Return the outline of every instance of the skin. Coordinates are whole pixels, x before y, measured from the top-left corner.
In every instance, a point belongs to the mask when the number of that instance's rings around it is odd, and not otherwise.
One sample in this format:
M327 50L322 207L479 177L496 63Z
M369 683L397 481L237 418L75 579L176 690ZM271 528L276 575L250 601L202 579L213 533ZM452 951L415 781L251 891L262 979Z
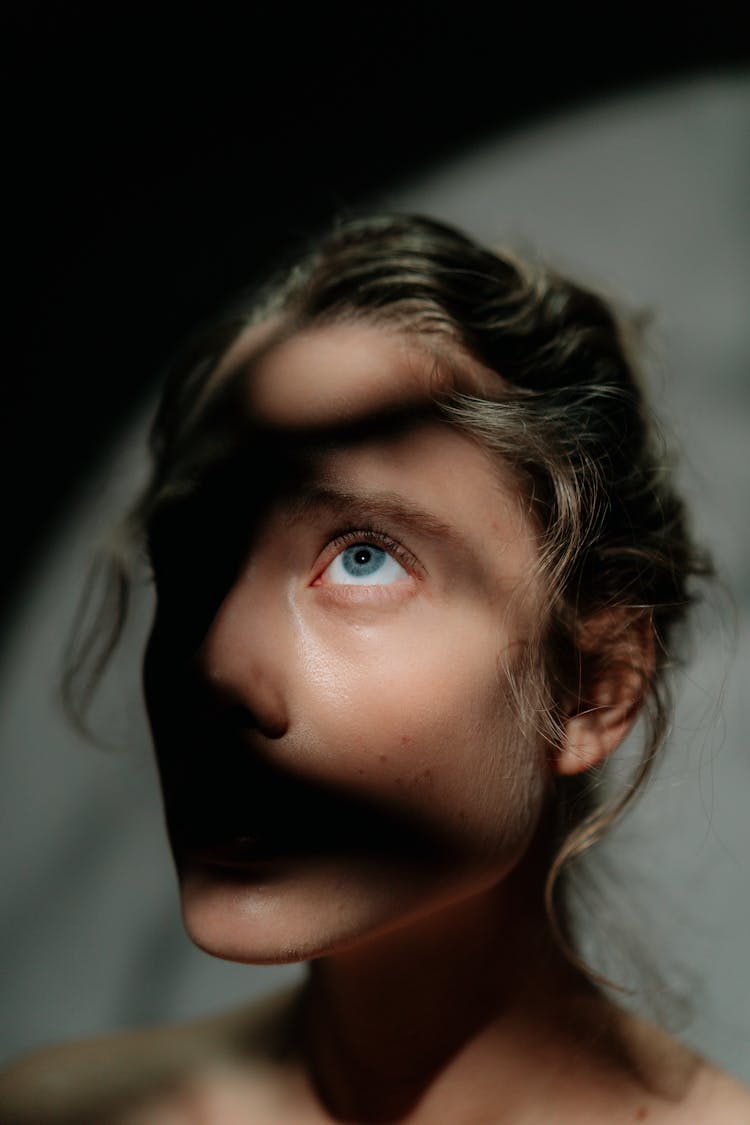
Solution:
M255 453L213 476L207 503L188 502L169 538L173 554L155 552L160 604L145 663L145 685L188 933L211 954L246 962L311 960L310 980L300 994L191 1027L150 1032L31 1063L36 1082L35 1123L97 1119L128 1125L177 1122L475 1122L745 1122L750 1105L745 1091L670 1039L612 1007L564 962L549 934L541 905L551 776L587 768L615 748L633 720L636 686L618 670L589 693L586 709L568 714L564 737L554 750L521 730L506 682L543 607L544 592L537 576L538 538L517 483L474 440L450 427L428 408L434 393L454 387L486 393L488 374L466 360L456 365L404 333L345 323L270 341L260 359L249 363L259 339L239 340L218 376L233 392L225 418L240 416ZM235 566L216 572L214 527L231 527ZM31 1079L21 1067L0 1103L20 1108ZM251 523L246 538L233 535L243 520Z

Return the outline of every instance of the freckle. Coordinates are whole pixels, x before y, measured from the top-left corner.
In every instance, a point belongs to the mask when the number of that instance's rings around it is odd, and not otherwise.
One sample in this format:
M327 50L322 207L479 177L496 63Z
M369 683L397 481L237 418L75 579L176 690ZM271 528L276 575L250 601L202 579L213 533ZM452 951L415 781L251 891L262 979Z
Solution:
M386 755L384 754L380 754L379 757L379 761L384 763L388 760Z
M403 781L401 776L396 776L395 781L396 785L402 785Z
M411 736L405 734L402 735L400 740L402 745L406 745L410 744L413 740Z
M360 768L358 768L357 773L360 775L364 775L364 769Z
M645 1120L649 1112L647 1107L644 1106L639 1108L636 1114L636 1120L641 1121Z

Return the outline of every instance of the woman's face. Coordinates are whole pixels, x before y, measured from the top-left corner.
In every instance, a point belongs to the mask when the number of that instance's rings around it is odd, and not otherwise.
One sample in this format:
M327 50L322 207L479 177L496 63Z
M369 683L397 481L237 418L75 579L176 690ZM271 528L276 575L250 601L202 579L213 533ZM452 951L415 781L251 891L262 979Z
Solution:
M532 577L538 545L519 491L474 440L440 420L431 405L433 392L457 382L415 338L374 326L349 324L312 329L279 343L243 371L243 340L223 365L234 369L233 417L241 410L247 449L212 475L197 499L185 498L154 561L159 605L145 663L145 684L187 928L196 943L223 958L262 962L300 960L335 951L495 886L522 857L539 816L545 778L544 751L521 736L504 672L515 664L540 602Z

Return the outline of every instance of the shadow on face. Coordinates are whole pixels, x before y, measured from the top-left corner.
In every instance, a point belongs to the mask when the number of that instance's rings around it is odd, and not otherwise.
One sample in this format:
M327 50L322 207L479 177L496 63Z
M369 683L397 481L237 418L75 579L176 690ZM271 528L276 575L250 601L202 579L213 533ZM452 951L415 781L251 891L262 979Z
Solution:
M441 420L435 403L436 361L406 337L371 326L344 325L294 335L227 380L204 415L201 456L187 457L184 480L167 486L148 529L159 604L145 663L145 686L188 928L195 940L223 956L265 960L329 950L419 910L494 885L520 860L537 823L546 781L541 747L522 737L503 673L514 660L540 602L531 582L538 547L518 490L476 441Z

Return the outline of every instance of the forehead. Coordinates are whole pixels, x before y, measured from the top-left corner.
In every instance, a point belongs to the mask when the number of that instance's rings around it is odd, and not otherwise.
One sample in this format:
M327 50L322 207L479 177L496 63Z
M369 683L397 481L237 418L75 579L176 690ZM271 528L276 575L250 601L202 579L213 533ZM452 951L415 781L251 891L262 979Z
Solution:
M454 389L487 394L499 378L468 358L457 364L447 348L439 349L427 343L427 338L390 328L359 322L310 327L274 343L271 326L255 327L233 344L215 377L220 382L224 372L232 371L241 384L243 404L249 419L264 427L284 429L337 427L363 422L369 418L428 405L439 395Z

